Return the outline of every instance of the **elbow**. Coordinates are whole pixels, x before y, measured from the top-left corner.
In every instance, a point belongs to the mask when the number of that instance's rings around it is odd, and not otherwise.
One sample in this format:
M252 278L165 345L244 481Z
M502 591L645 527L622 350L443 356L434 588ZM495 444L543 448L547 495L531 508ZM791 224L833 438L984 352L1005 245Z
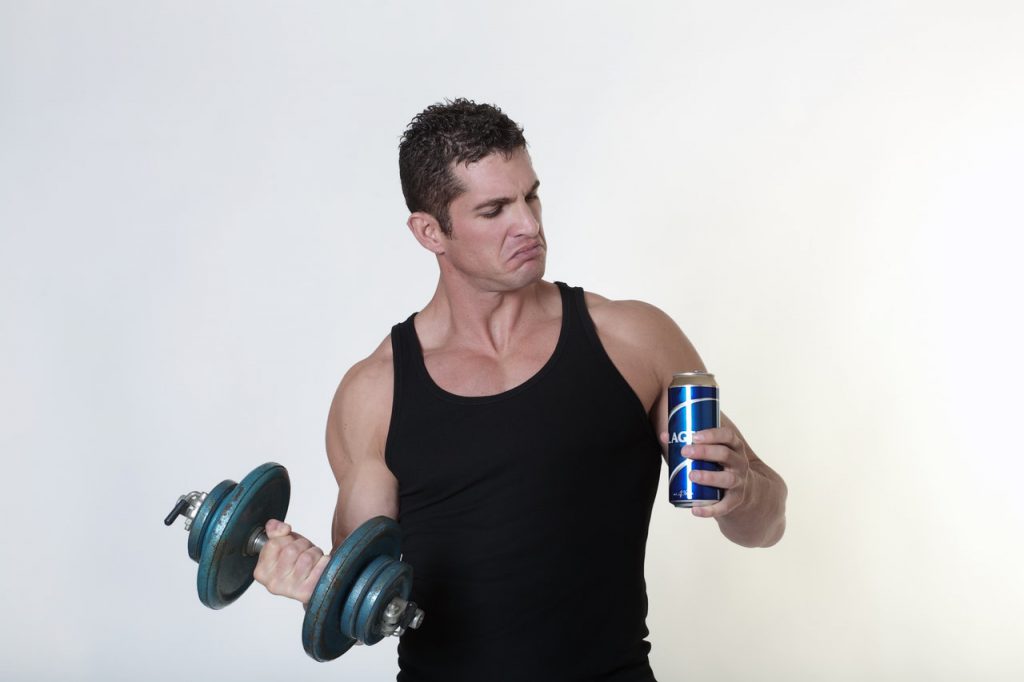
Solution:
M777 476L777 501L774 514L774 522L769 524L764 535L762 543L757 546L766 548L774 546L781 540L785 533L786 527L786 504L788 496L788 487L782 478Z
M766 534L761 543L757 545L758 547L765 548L771 547L777 544L785 534L786 522L785 516L782 516L780 519Z

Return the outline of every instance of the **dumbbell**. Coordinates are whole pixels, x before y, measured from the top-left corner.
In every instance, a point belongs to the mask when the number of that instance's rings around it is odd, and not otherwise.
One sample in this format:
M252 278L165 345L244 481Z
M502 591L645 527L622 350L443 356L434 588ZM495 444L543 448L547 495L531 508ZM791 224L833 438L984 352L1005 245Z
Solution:
M412 583L412 567L400 561L400 529L394 520L381 516L363 523L336 549L316 585L306 611L302 631L303 648L314 660L325 661L339 657L355 644L374 644L389 635L398 636L421 625L424 612L408 599ZM195 491L181 496L164 523L170 527L179 515L185 518L184 528L188 533L188 555L198 563L197 589L201 603L216 610L233 603L251 585L259 553L268 540L264 526L269 519L285 519L290 495L290 481L285 467L272 462L257 467L239 482L224 480L207 493Z

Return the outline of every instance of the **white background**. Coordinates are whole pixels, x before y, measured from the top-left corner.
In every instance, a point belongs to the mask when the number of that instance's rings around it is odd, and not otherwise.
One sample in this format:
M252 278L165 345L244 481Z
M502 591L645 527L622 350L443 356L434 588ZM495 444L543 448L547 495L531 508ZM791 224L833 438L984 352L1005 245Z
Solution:
M409 118L430 103L458 95L498 104L525 127L540 178L550 250L548 275L611 297L646 299L672 314L722 384L726 410L790 486L788 534L773 550L746 550L727 543L711 523L671 508L658 493L647 556L652 663L660 680L1014 680L1024 678L1024 510L1020 443L1022 186L1024 158L1024 6L1017 2L750 2L408 2L2 2L0 10L0 446L3 457L0 677L11 680L338 679L394 679L394 643L359 649L330 664L313 664L299 646L301 607L256 589L221 613L199 606L183 533L160 523L179 493L241 476L267 459L288 465L294 486L289 520L316 541L327 544L335 487L322 450L325 413L339 377L433 292L436 265L407 233L397 170L397 141Z

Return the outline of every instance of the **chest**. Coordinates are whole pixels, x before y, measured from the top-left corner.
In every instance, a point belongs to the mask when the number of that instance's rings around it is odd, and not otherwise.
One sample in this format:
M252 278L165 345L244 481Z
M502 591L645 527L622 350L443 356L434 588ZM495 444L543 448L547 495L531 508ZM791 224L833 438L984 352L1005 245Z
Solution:
M476 397L497 395L522 385L541 372L550 361L558 346L560 329L559 324L551 324L528 335L501 354L485 353L466 348L435 349L424 353L424 364L432 380L443 390L459 396ZM652 372L643 354L620 340L622 336L596 325L599 339L610 360L649 413L656 405L661 395L662 382Z
M500 352L485 351L458 345L424 351L424 364L433 382L445 391L459 396L472 397L490 396L500 394L522 385L541 372L554 355L559 339L559 325L547 324L519 337Z

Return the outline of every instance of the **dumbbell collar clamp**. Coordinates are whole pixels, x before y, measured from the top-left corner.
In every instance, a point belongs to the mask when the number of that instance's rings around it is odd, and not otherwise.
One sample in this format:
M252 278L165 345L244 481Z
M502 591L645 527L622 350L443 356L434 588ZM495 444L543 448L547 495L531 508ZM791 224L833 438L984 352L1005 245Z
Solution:
M381 633L385 636L401 636L408 629L418 629L423 621L424 613L414 602L405 600L396 596L386 607L381 625Z
M207 497L208 493L199 491L193 491L185 495L180 496L174 508L165 520L166 525L172 525L174 520L180 515L185 518L184 525L184 530L189 531L195 519L202 504Z

